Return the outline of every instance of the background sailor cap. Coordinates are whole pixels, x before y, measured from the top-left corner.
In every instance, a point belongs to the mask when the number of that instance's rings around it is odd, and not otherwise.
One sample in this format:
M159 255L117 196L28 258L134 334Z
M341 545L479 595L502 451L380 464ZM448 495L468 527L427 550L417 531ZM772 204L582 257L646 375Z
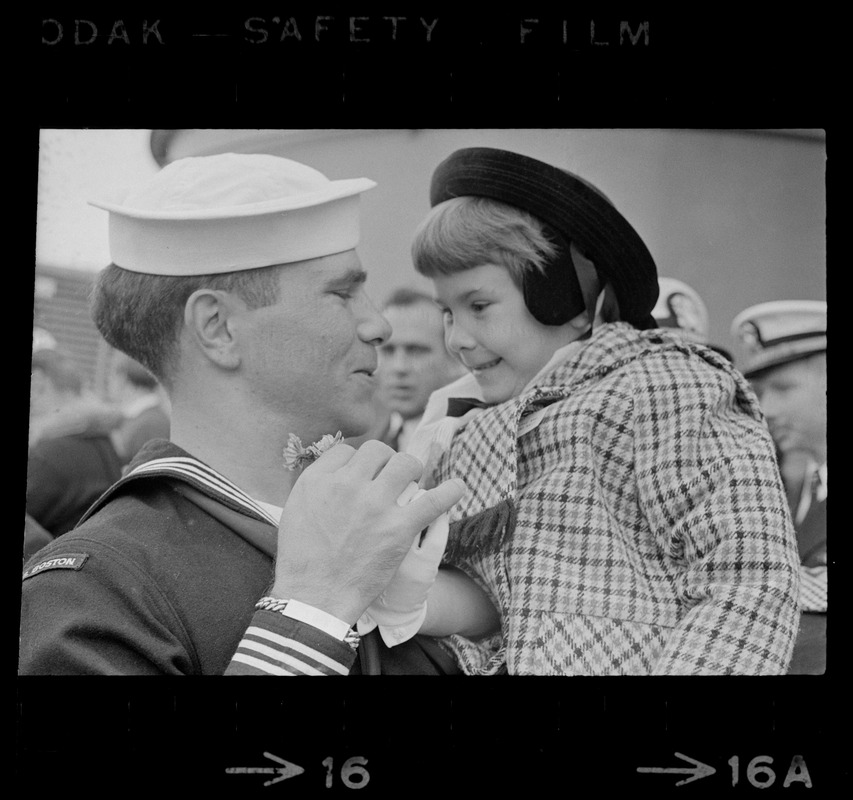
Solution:
M272 155L228 153L210 156L184 158L168 164L147 183L114 199L89 202L109 212L109 243L111 259L116 265L131 271L161 275L192 275L231 272L316 258L350 250L358 244L360 233L358 200L361 193L377 185L366 177L332 181L317 170L294 161Z
M812 354L826 350L827 314L827 303L822 301L775 301L752 306L736 316L731 325L731 335L736 339L742 350L744 361L741 370L748 377L771 367L781 365Z
M659 326L678 329L689 339L703 344L707 342L709 334L709 316L706 305L699 294L687 284L677 279L666 277L658 277L660 292L652 314Z

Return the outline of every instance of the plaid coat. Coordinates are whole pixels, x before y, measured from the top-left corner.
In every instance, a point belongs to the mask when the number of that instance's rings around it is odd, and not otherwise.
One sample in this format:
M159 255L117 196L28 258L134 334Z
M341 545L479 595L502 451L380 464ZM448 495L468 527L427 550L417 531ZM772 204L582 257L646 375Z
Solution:
M798 558L794 532L769 433L755 397L744 378L722 356L664 330L639 331L624 323L602 325L586 344L520 396L479 413L459 431L436 463L436 480L460 476L470 491L450 512L451 529L445 560L463 569L487 590L502 614L501 634L477 643L457 635L444 640L467 674L560 674L784 674L788 665L798 625ZM541 408L539 424L524 433L525 419Z

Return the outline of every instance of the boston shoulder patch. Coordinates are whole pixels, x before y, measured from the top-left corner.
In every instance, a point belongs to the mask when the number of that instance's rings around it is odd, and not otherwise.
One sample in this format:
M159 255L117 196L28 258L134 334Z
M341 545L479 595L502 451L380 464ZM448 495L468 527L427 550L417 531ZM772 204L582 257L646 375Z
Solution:
M58 556L40 562L31 567L23 573L22 580L29 578L44 571L54 569L65 569L80 570L83 566L88 557L88 554L71 553Z

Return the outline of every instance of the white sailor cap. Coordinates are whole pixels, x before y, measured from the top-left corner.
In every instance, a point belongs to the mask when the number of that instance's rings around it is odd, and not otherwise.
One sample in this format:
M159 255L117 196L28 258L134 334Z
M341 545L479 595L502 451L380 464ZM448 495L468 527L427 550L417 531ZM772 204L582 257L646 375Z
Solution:
M377 184L366 177L332 181L314 168L271 154L226 154L184 158L170 163L145 184L110 200L89 201L92 205L109 211L109 243L111 260L118 266L134 272L171 276L224 273L295 262L339 253L355 248L360 238L359 195Z
M652 313L659 327L678 328L686 338L701 343L707 343L709 332L709 316L706 305L694 288L679 280L668 277L658 277L660 290L657 301Z
M743 357L742 372L748 377L769 368L790 362L806 356L826 350L827 338L827 303L822 301L791 300L762 303L746 309L735 317L731 326L731 334L739 344Z

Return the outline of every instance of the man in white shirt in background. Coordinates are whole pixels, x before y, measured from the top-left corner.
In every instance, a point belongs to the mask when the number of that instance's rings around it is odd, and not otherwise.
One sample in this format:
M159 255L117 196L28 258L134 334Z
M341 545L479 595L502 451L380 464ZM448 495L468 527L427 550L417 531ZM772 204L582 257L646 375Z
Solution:
M388 298L381 310L391 327L391 336L378 348L379 362L377 374L379 381L378 399L390 413L388 428L383 440L402 453L419 423L432 392L462 376L466 371L462 364L451 355L445 346L442 314L429 295L411 289L399 289Z

